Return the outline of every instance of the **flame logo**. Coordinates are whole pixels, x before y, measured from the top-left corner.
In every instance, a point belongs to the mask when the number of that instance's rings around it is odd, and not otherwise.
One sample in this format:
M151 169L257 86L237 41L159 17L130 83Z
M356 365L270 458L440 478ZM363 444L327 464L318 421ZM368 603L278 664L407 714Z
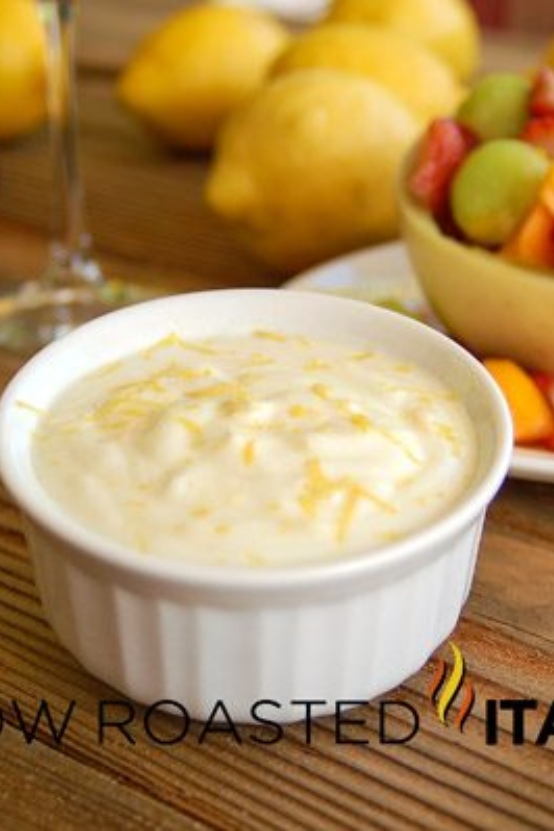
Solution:
M454 657L454 665L450 675L444 684L447 674L447 666L444 660L439 660L429 687L429 697L435 705L439 719L443 725L447 725L447 714L463 685L464 693L461 705L455 720L455 726L462 732L465 723L472 710L475 699L474 688L470 681L464 682L466 671L464 659L460 650L453 641L448 641Z

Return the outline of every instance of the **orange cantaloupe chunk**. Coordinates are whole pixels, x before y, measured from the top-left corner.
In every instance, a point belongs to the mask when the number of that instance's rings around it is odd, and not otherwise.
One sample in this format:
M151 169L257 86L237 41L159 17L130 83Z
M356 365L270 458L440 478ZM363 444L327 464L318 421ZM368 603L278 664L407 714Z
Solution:
M548 269L554 269L554 164L550 169L541 188L538 201L514 235L503 247L501 253L508 258L527 266Z
M511 413L514 427L514 438L516 443L530 444L554 440L554 412L542 392L528 373L517 364L507 359L488 358L484 360L483 364L497 383L507 402Z
M554 269L554 216L541 200L532 210L516 233L504 246L501 253L505 256L524 265L546 269Z
M541 188L539 200L550 213L554 219L554 164L549 170L546 179Z

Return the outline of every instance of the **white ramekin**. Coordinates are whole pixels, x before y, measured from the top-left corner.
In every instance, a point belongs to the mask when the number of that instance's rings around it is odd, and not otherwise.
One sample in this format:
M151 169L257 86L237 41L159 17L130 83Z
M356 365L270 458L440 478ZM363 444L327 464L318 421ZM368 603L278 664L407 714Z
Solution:
M175 296L139 305L97 319L43 350L24 367L8 387L0 404L0 473L22 511L45 613L61 642L89 671L130 697L147 704L170 699L181 703L193 719L207 719L219 699L237 721L253 721L251 708L259 699L272 699L265 715L283 723L300 718L302 711L291 702L305 698L327 702L313 708L319 714L333 712L337 700L367 700L391 688L419 669L454 627L470 588L486 508L507 473L512 441L510 417L501 395L481 365L471 355L443 336L410 319L355 301L315 294L272 290L232 290ZM327 563L295 568L242 569L198 566L145 557L90 532L66 514L38 483L31 460L32 435L40 415L17 404L22 401L44 410L69 383L104 364L141 349L174 331L186 339L250 331L254 328L306 334L359 346L376 344L433 371L462 396L474 424L478 443L478 460L472 485L453 510L432 525L382 549Z

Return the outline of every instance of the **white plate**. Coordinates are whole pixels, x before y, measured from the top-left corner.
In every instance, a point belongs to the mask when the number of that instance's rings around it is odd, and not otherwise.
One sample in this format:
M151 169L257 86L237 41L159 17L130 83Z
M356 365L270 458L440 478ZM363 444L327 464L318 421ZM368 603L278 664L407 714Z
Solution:
M260 7L292 23L310 23L318 20L327 9L330 0L241 0L241 4L256 7ZM238 0L225 0L228 4L235 5Z
M350 297L385 306L407 313L438 329L442 328L428 305L411 266L405 247L401 242L378 246L336 259L307 271L284 284L285 289L320 291ZM512 477L529 480L554 483L554 454L546 451L515 448L513 454L509 472Z

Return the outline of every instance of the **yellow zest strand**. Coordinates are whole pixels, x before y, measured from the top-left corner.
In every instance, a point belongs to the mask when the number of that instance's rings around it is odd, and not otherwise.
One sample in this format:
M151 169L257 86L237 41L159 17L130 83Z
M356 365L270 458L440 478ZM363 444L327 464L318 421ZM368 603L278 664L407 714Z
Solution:
M276 332L264 330L255 330L253 333L254 336L258 338L270 340L278 342L285 342L287 339L285 335Z
M252 466L255 460L255 440L250 440L244 445L242 454L244 463L247 466Z

